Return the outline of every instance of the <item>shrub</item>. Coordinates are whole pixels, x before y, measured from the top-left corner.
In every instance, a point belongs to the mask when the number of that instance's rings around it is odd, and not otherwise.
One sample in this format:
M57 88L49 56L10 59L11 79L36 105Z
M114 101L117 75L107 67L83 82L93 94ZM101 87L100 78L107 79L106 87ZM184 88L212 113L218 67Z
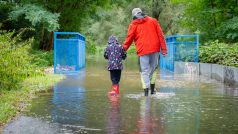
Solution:
M136 48L134 44L135 43L131 44L130 48L128 49L127 54L136 54Z
M32 57L32 63L37 66L40 67L53 66L54 62L54 51L47 51L37 50L33 50L31 51Z
M86 50L87 54L95 54L96 52L96 44L94 40L89 36L88 36L86 40Z
M233 66L238 67L238 43L233 44L219 43L219 41L217 40L209 43L207 43L203 46L200 46L200 50L199 56L200 62L208 63L223 64L221 65Z
M18 37L12 38L11 38L13 33L5 33L0 35L0 75L1 82L0 80L0 86L1 90L0 91L5 90L17 89L19 87L19 83L25 79L25 78L34 76L39 75L43 75L42 72L43 72L40 68L35 65L32 64L32 57L29 52L31 50L31 46L33 39L32 39L25 41L20 41Z

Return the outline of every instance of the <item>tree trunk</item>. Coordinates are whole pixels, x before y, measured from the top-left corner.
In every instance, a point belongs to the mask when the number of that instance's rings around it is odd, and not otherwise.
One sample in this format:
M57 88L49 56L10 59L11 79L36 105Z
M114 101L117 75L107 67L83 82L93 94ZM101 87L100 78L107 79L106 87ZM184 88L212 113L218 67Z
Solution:
M172 29L173 23L174 21L171 19L169 23L167 24L165 29L164 32L165 34ZM172 32L172 34L173 34L173 33Z
M161 14L163 10L166 5L166 2L163 0L152 0L152 6L151 4L152 8L152 17L157 19L158 20L160 16L160 14Z
M53 36L54 36L53 32L44 31L44 35L40 40L39 49L47 51L53 50L53 42L54 44L53 40Z
M54 36L53 32L51 32L49 37L47 45L47 49L46 50L48 51L53 50Z
M157 19L158 21L160 14L160 9L158 5L158 1L156 0L152 0L152 17Z
M44 24L42 24L42 27L39 39L40 43L39 41L39 49L44 50L45 46L44 48Z

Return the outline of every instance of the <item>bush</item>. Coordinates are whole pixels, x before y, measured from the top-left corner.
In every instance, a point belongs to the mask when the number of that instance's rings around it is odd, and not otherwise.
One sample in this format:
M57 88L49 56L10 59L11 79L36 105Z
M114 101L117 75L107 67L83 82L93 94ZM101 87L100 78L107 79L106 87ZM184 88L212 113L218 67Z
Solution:
M128 48L127 54L136 54L136 48L134 43L132 44L131 45L129 49Z
M25 79L25 78L34 76L39 75L43 75L42 70L38 67L37 66L32 64L32 57L29 52L31 49L31 45L33 41L33 39L31 39L27 41L21 41L18 37L12 38L11 38L13 33L5 33L0 35L0 75L1 73L0 78L1 79L0 84L1 91L4 90L8 90L15 89L19 88L19 83Z
M96 52L96 44L94 40L93 42L93 40L89 35L86 40L86 50L87 54L95 54Z
M233 44L219 43L219 41L217 40L209 43L207 43L203 46L200 46L200 50L199 56L200 62L208 63L223 64L221 65L233 66L238 67L238 43Z
M31 51L32 57L32 63L37 66L40 67L53 66L54 62L54 51L45 51L37 50L33 50Z

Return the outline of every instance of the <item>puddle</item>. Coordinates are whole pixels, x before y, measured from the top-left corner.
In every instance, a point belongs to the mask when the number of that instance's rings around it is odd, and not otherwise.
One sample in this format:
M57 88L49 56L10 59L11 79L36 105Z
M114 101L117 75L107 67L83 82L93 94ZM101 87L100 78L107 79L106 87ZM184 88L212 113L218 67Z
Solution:
M60 82L55 84L52 92L44 93L40 93L38 98L34 99L28 109L20 116L17 119L6 125L3 131L4 134L43 134L60 133L75 134L79 133L98 134L124 134L133 133L169 134L182 133L180 134L215 133L238 133L238 89L227 88L223 85L214 81L205 80L200 78L195 78L189 79L186 75L186 79L176 78L169 76L163 77L167 79L160 79L160 74L156 82L156 86L159 90L156 94L145 98L141 87L137 64L137 57L128 57L122 75L120 86L120 97L116 98L107 97L107 94L110 89L111 83L109 77L109 73L106 69L106 61L99 56L96 58L92 58L87 61L86 69L82 70L79 75L70 75Z

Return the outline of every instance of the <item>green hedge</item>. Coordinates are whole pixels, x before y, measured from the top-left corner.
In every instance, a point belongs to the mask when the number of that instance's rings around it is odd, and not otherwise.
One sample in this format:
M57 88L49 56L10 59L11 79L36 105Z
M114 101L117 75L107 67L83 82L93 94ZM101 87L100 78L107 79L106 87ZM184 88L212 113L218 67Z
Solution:
M222 64L220 65L233 66L238 67L238 43L231 44L221 43L217 40L206 44L202 46L200 46L199 55L200 62L207 63Z

